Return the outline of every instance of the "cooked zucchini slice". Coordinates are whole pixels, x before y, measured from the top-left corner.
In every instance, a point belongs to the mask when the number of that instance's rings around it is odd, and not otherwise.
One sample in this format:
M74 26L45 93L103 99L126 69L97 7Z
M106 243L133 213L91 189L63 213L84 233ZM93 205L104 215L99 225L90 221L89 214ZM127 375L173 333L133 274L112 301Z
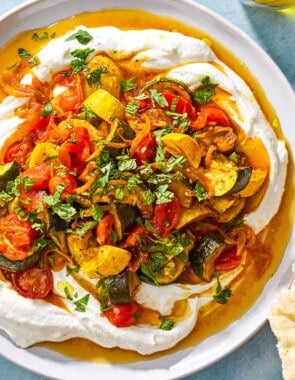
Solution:
M245 188L240 191L238 195L242 197L250 197L252 196L258 192L262 186L267 176L268 172L267 170L257 169L253 169L251 175L249 182Z
M108 277L107 285L107 289L110 303L114 305L119 304L128 303L132 301L132 273L128 270L126 270L121 273L115 276Z
M217 220L220 222L225 223L227 223L231 221L239 215L242 211L244 207L246 202L245 198L236 198L233 204L225 211L221 214L217 216Z
M15 272L24 270L33 266L40 258L40 251L38 250L33 253L24 260L11 260L7 258L7 257L0 253L0 268L10 271L11 271Z
M176 257L174 257L167 261L167 262L163 267L161 273L157 273L155 277L157 283L161 285L164 285L169 284L177 280L177 279L183 272L186 266L186 262L185 262L180 259Z
M189 224L193 222L197 222L206 217L213 215L214 212L208 208L198 202L194 203L189 209L182 209L181 212L179 220L176 226L177 229L180 229Z
M14 161L13 161L0 166L0 191L6 190L5 189L8 182L13 180L18 176L20 172L20 168L18 164Z
M123 204L120 203L116 204L116 211L121 224L122 233L126 233L130 231L137 223L136 222L137 217L139 216L138 209L136 206L133 206L129 204Z
M189 257L192 270L200 277L205 281L209 281L214 273L215 269L215 261L225 248L225 244L221 235L214 231L205 235L198 244L190 252Z
M159 92L163 92L168 91L172 93L180 96L188 100L193 100L193 95L187 85L181 81L166 77L160 77L146 83L140 90L140 94L146 91L154 88L158 90Z

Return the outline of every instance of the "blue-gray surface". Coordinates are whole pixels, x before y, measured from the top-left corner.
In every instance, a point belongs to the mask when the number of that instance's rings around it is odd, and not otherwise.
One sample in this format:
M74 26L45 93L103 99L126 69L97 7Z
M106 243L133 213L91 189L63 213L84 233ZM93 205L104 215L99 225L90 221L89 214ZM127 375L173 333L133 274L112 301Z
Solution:
M286 14L264 9L256 9L242 6L238 0L197 0L200 4L204 5L220 14L244 31L251 37L268 53L281 69L293 87L295 88L295 16L294 11L292 16ZM234 352L215 364L201 371L186 378L186 380L251 380L255 379L262 380L282 380L281 365L276 348L276 340L271 331L267 323L254 337ZM31 373L19 367L0 357L0 380L39 380L44 378ZM21 3L23 0L0 0L0 14Z

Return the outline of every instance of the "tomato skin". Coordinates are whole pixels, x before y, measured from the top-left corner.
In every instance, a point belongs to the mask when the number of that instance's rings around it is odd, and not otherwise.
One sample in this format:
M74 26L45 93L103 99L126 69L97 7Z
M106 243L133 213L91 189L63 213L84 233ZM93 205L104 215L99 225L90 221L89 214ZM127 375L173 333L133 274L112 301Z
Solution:
M7 149L4 155L4 163L15 161L23 168L24 168L29 155L32 151L35 145L34 138L34 134L29 134L31 135L26 136L20 141L16 141L11 144Z
M174 103L176 99L178 99L173 112L181 114L187 113L188 117L190 120L194 120L196 118L197 114L197 113L191 102L183 98L171 93L167 92L163 94L169 106L164 108L170 109L172 104Z
M42 204L44 208L46 206L43 202L43 198L47 193L44 191L33 190L25 191L24 190L23 186L20 187L20 192L19 199L21 203L23 208L30 212L36 212L39 208L41 204ZM31 200L28 203L27 200Z
M64 200L70 195L75 194L75 189L77 188L77 184L76 180L74 176L70 174L65 174L63 175L56 175L50 178L48 186L50 194L52 195L57 191L57 187L60 185L66 186L64 190L62 191L61 195L61 199Z
M26 177L32 179L34 182L32 189L37 190L43 190L47 189L50 177L50 170L49 166L44 164L41 164L37 166L36 167L27 169L22 173L22 177Z
M53 287L53 279L52 272L47 268L32 267L25 270L17 272L12 274L12 283L14 288L18 293L24 297L34 299L40 299L44 298L49 294Z
M129 234L125 242L126 246L131 247L136 247L139 245L139 241L140 235L144 234L146 231L145 227L139 225L133 228L133 229Z
M74 171L81 173L85 166L85 162L90 155L91 151L91 144L87 128L81 127L76 127L71 134L70 138L63 143L60 148L59 152L60 160L69 170Z
M114 222L114 218L112 214L107 214L101 219L96 228L96 236L97 240L100 245L111 244L109 245L113 244L112 240L110 238L110 234L113 229Z
M215 264L215 269L218 271L224 271L231 270L237 267L241 262L242 257L241 255L237 255L237 248L238 247L234 246L224 250L220 256L216 259Z
M134 325L136 322L141 313L141 307L138 303L134 302L130 302L132 303L121 304L112 306L111 308L105 311L105 314L108 319L110 323L117 327L128 327Z
M75 75L67 76L68 71L64 71L57 73L54 77L55 82L59 84L67 87L68 89L64 91L64 92L57 96L56 100L59 107L65 112L69 112L73 111L75 112L79 110L83 101L83 90L82 86L81 79L79 75Z
M76 80L75 76L71 75L71 71L69 70L64 70L54 74L53 79L56 83L62 86L68 87L72 87L75 85L76 81Z
M155 229L157 234L164 236L168 235L178 223L180 217L181 207L179 199L175 195L170 202L158 205L155 206L151 220L151 224Z
M204 105L206 106L202 106L197 114L197 118L191 123L190 127L195 130L199 130L204 128L209 125L216 125L225 127L229 127L230 125L230 120L228 116L225 111L224 111L220 108L216 106L210 105Z
M134 159L135 158L137 165L141 165L145 162L149 162L147 163L153 162L156 154L157 149L156 136L150 133L146 135L145 135L141 141L140 141L135 150L133 154Z

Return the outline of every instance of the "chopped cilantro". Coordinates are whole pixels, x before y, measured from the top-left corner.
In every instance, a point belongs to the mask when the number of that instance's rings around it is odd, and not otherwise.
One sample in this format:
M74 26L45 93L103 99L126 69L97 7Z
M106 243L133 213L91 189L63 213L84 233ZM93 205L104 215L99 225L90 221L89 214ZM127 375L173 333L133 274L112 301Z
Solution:
M124 188L120 186L120 187L117 188L115 192L115 199L121 201L123 200L125 196L125 192Z
M118 236L116 232L113 230L109 233L109 237L111 241L115 244L118 240Z
M130 102L126 105L125 110L127 114L128 112L131 116L135 116L139 107L139 103L135 102L131 101L133 102Z
M239 154L237 152L233 152L229 155L229 159L235 163L238 163L240 158Z
M139 177L135 176L132 176L128 178L127 183L127 189L132 193L134 193L138 185L142 183L141 179Z
M23 48L18 48L18 54L20 58L22 58L31 57L31 53L30 53L26 50Z
M125 156L118 156L115 158L119 161L118 164L118 169L121 171L128 171L133 170L137 168L136 160L131 158L131 160L128 155L123 155Z
M29 59L28 62L29 63L34 66L38 64L37 58L35 57L33 57Z
M94 49L87 48L85 49L75 49L75 50L71 52L71 54L75 59L74 58L71 62L72 69L74 73L77 73L81 71L87 70L88 68L87 64L85 62L88 56L93 52L94 52Z
M152 89L148 92L150 92L150 95L152 103L154 107L158 104L161 107L167 107L168 105L168 103L165 97L155 89Z
M205 104L210 102L212 97L215 95L215 88L218 84L211 83L210 80L209 76L205 76L201 81L202 85L198 88L194 94L194 100L199 103L201 104Z
M217 286L215 291L215 295L213 295L214 300L218 303L222 304L226 304L228 302L228 298L230 298L232 294L232 290L228 288L224 289L223 290L219 279L219 274L217 271L216 275L217 281Z
M195 190L194 188L198 201L202 202L201 201L208 199L209 195L205 188L204 187L200 182L196 182L195 186Z
M100 66L100 67L90 72L86 77L87 82L90 87L95 86L98 88L101 86L100 79L101 81L101 75L108 72L108 68L104 66Z
M129 91L135 88L136 86L135 80L133 79L122 79L121 84L121 92L124 93Z
M152 205L154 202L156 198L155 194L149 189L147 190L146 190L141 193L143 200L143 204L146 205Z
M77 273L79 273L80 269L80 266L78 265L76 266L70 267L66 267L66 276L69 276L72 272Z
M61 199L61 195L66 186L61 185L58 185L56 191L53 195L47 196L44 197L44 201L51 207L54 214L56 214L62 219L66 221L71 221L73 218L77 213L77 211L71 204L68 200L70 198L68 198L66 203L62 203Z
M162 319L162 322L160 326L160 329L169 331L170 330L174 327L174 323L175 323L173 320L169 319Z
M41 116L46 117L50 115L51 113L52 115L53 109L52 104L49 102L45 102L43 106L43 108L39 113Z
M156 189L155 193L156 199L156 204L162 204L167 203L171 201L174 195L174 193L167 190L168 188L168 184L162 184L164 185L159 185Z
M71 294L71 292L70 292L68 287L66 285L64 288L64 292L66 296L67 299L69 300L73 300L73 296Z
M86 30L82 30L80 28L77 32L68 37L65 41L69 41L74 40L76 39L80 44L85 45L89 43L93 38Z
M33 33L32 38L35 42L36 41L46 40L50 38L53 39L55 37L56 33L53 33L49 36L48 32L46 31L44 32L40 35L36 32Z
M86 311L86 307L89 301L90 294L86 294L85 296L81 298L74 302L74 306L75 304L76 306L75 310L80 312L84 312Z
M98 223L102 218L104 214L104 212L101 207L97 204L93 204L91 208L91 213L94 220Z

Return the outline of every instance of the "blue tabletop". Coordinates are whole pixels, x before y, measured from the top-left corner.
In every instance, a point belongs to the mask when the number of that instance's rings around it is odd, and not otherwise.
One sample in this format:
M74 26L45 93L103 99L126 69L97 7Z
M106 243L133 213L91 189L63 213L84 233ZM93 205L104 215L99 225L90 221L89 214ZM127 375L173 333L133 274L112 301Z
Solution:
M291 84L295 89L295 8L288 12L280 12L258 8L242 6L238 0L198 0L199 3L215 11L240 28L256 41L271 57L281 69ZM254 379L269 380L282 380L281 369L281 364L276 347L276 340L267 322L257 334L237 350L223 359L211 366L186 378L186 380L235 380L250 380ZM13 380L39 380L44 378L29 372L0 357L0 380L8 379ZM0 5L0 15L25 0L1 0Z

